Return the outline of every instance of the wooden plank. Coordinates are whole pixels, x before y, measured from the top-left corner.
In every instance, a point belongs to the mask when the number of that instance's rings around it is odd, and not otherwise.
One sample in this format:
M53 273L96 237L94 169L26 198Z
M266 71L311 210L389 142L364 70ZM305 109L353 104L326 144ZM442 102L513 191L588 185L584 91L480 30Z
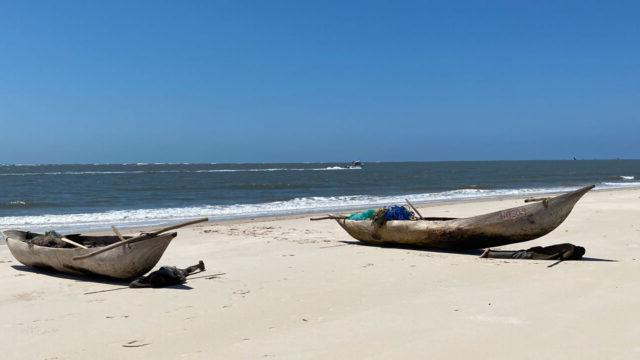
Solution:
M74 257L73 260L85 259L113 249L123 245L153 238L164 232L199 223L206 222L208 221L208 218L203 218L194 220L187 222L174 225L155 231L149 233L145 233L138 236L109 245L91 253L79 256Z

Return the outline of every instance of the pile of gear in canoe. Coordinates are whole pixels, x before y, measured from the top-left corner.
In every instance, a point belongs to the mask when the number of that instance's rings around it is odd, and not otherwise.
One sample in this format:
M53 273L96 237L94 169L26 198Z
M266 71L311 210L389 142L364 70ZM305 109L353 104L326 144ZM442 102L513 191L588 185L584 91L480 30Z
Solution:
M39 234L28 232L25 237L25 242L31 245L41 246L55 248L73 248L73 245L71 245L62 241L63 236L54 230L45 232L44 234Z
M375 209L370 209L362 212L350 214L347 218L349 220L370 220L379 225L383 225L386 221L397 220L414 220L418 219L414 212L407 209L406 207L398 205L392 205L392 206Z

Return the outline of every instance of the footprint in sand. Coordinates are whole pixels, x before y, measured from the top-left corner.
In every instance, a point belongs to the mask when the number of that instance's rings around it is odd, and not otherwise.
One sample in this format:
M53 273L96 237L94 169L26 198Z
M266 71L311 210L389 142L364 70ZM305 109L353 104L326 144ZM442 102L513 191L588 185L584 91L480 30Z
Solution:
M16 300L25 301L31 301L40 298L40 296L38 292L23 292L25 293L21 293L14 295L14 297Z
M144 343L140 342L137 340L133 340L128 342L127 343L122 345L122 347L128 347L132 348L137 347L141 347L146 346L151 344L149 343Z
M243 298L245 298L246 295L250 293L250 291L248 290L237 290L232 293L235 295L239 295Z
M128 318L129 316L130 315L126 315L114 316L109 315L104 317L107 319L122 318Z

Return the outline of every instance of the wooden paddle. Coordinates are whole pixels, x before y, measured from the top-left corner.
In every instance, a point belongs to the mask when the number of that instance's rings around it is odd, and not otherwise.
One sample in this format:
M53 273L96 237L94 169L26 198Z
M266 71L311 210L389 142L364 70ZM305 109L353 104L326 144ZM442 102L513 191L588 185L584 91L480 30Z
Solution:
M329 214L326 216L314 218L310 218L310 221L314 221L331 219L335 220L346 219L349 217L345 216L341 216Z
M423 219L423 217L420 213L416 207L414 207L412 203L407 199L405 199L405 200L410 207L411 207L418 217L419 219Z
M164 228L148 233L144 233L138 236L111 244L91 253L74 257L73 260L85 259L113 249L123 245L141 241L149 239L157 236L162 233L172 230L191 225L208 221L208 218L202 218L200 219L194 220L187 222L174 225Z
M537 202L541 201L542 202L544 207L547 208L548 206L548 201L552 198L550 197L545 197L541 198L528 198L523 201L526 203L533 202Z
M67 238L63 237L59 239L64 242L84 249L88 249L89 248L83 245L73 241Z
M523 201L526 203L532 202L545 201L551 199L551 197L544 197L540 198L528 198Z
M113 225L111 226L113 231L120 240L121 241L125 241L126 239L122 236L120 232L116 227L117 226Z

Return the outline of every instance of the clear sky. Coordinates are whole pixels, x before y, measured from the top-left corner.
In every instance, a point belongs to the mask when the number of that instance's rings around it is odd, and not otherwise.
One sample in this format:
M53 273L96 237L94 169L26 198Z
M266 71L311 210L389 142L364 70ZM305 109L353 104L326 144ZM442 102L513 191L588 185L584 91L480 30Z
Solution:
M245 162L451 160L508 159L640 158L640 3L636 1L271 1L1 1L0 8L0 163L139 162Z

